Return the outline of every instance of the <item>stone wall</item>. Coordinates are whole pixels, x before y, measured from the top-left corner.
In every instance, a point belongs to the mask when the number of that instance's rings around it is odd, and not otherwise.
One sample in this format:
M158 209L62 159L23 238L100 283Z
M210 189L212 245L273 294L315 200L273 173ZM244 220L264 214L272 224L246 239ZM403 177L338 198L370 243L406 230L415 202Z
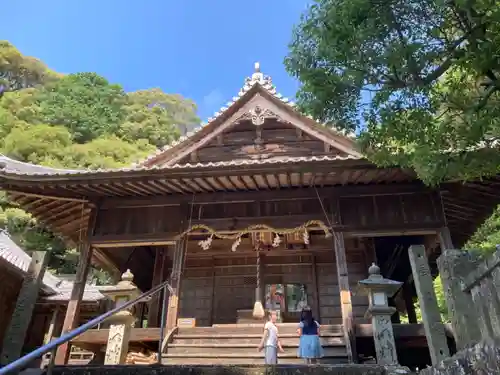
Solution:
M17 299L22 285L22 276L17 272L13 270L11 265L3 263L0 258L0 353L2 352L3 340L15 308ZM36 305L30 324L26 338L24 351L29 351L42 345L44 336L51 313L46 311L43 311Z
M500 340L483 341L469 348L464 349L457 353L453 356L444 360L437 366L428 368L421 371L419 375L479 375L500 374Z
M22 280L21 276L14 271L9 266L4 264L2 259L0 259L0 351L1 353L4 336L11 319L11 317L15 307L18 294L21 286Z
M481 259L473 252L454 250L445 250L438 259L438 265L450 318L458 350L464 349L484 340L500 338L500 250L485 259Z

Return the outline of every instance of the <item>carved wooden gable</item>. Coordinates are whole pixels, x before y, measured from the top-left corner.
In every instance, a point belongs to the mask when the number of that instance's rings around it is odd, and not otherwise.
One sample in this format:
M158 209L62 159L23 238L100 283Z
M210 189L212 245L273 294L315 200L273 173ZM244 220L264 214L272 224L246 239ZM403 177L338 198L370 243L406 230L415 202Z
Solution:
M201 163L247 159L279 159L291 157L335 155L348 156L350 149L346 147L338 146L332 139L320 139L308 126L284 112L262 95L256 94L243 108L245 109L238 118L229 123L222 124L226 129L215 135L207 135L210 139L201 147L190 150L189 154L179 159L176 163L180 164L191 163Z
M193 163L227 162L241 160L263 160L318 156L361 156L355 149L353 140L336 132L329 130L297 112L291 105L277 95L269 77L263 76L258 69L247 81L239 96L235 98L228 108L224 108L213 118L209 120L209 124L172 147L151 158L142 165L158 166Z

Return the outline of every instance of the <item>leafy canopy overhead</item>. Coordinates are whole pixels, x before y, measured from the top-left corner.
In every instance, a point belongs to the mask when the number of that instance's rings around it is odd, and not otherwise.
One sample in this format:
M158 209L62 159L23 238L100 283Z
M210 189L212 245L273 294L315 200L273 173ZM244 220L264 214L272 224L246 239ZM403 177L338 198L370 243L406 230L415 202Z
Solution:
M288 71L299 79L303 84L297 96L301 109L330 125L350 130L361 129L360 142L364 151L373 161L382 166L394 164L412 168L428 183L436 183L451 178L468 179L497 173L500 163L496 145L500 132L500 2L493 0L317 0L303 16L299 25L295 28L289 54L285 62Z
M151 153L157 148L178 139L181 132L199 122L194 102L176 94L168 94L159 89L152 89L126 93L120 85L109 83L105 78L93 73L80 73L63 75L52 72L39 60L22 55L15 47L5 41L0 41L0 120L0 153L21 161L62 168L116 168L130 165ZM50 266L63 273L73 273L78 261L77 253L72 249L67 249L62 240L38 224L36 220L16 205L11 203L2 195L0 199L0 227L8 230L18 243L27 250L49 250L53 252Z

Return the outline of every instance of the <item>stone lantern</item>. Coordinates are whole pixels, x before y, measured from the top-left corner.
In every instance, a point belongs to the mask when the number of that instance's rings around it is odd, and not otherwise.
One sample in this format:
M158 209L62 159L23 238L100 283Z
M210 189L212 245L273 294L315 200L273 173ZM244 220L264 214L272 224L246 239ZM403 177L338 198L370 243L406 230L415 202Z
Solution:
M402 283L397 281L386 279L381 275L379 268L374 262L368 271L370 273L368 278L358 282L358 293L362 295L367 295L369 299L369 307L364 317L371 318L377 360L377 364L389 366L399 366L391 318L396 309L388 305L388 298L393 296L401 287Z
M135 317L133 313L133 308L120 311L108 319L110 324L104 364L109 365L116 365L125 363L129 343L130 333L135 321ZM115 307L119 307L136 298L140 295L139 289L133 282L134 275L128 269L122 276L120 281L115 286L102 288L101 292L113 301Z

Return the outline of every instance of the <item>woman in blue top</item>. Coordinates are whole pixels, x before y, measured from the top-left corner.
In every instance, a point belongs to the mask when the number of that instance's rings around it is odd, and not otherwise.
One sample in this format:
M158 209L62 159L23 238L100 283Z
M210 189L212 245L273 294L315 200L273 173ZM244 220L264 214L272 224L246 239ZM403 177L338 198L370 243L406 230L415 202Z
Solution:
M312 312L310 308L303 308L301 315L301 320L299 324L298 333L300 335L300 339L298 353L298 358L304 358L307 364L315 363L317 359L323 357L323 349L321 345L319 337L320 331L320 325L313 317Z

